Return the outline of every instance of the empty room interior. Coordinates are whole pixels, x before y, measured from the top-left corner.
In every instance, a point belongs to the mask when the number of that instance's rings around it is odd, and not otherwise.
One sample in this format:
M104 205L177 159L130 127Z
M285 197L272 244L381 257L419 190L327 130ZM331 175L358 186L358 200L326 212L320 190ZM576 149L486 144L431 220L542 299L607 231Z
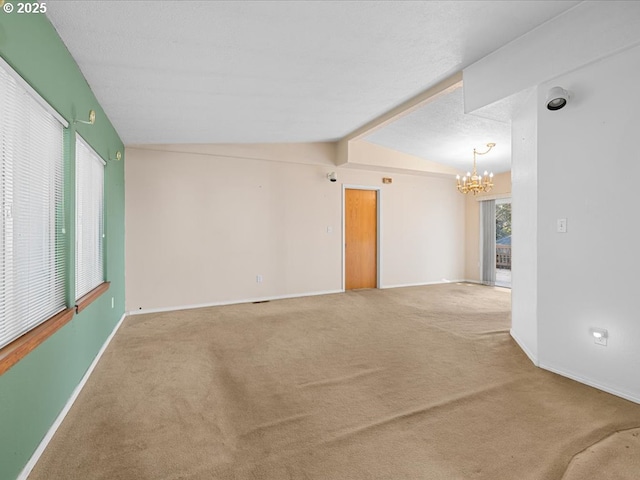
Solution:
M640 479L640 330L634 278L640 268L633 182L640 174L636 136L640 126L640 1L40 1L0 0L0 244L0 480L178 479L255 480L512 480Z

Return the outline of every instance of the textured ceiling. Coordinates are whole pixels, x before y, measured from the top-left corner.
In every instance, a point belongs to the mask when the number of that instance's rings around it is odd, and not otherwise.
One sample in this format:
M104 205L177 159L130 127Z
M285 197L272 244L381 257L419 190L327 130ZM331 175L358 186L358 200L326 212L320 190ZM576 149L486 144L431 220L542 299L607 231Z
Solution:
M246 143L332 141L343 137L364 124L578 3L574 1L352 1L74 1L48 0L48 16L79 65L105 111L126 144L173 143ZM455 119L460 119L459 97L446 101L457 109L448 119L446 108L432 107L432 114L444 115L441 121L425 119L419 112L402 121L406 127L389 126L390 132L376 132L376 141L397 149L436 154L438 146L420 147L418 138L407 138L406 123L415 118L425 141L437 142L439 135L458 134ZM461 127L470 133L476 123ZM462 154L468 158L468 146ZM446 157L429 159L446 161Z
M404 116L392 123L366 136L363 140L394 149L401 144L403 152L427 159L438 159L447 158L447 164L456 168L462 173L472 169L474 147L481 152L485 152L487 143L492 142L497 144L488 155L477 157L479 171L489 170L498 173L510 170L511 147L510 128L509 123L472 115L464 114L463 91L461 87L452 92Z

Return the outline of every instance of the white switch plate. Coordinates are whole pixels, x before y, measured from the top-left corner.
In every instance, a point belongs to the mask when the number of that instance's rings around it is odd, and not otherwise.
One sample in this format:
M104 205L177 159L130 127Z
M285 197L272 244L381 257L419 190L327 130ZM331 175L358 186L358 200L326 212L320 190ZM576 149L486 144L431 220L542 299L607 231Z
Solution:
M258 283L262 283L263 279L262 275L257 275L256 278L256 282Z
M333 228L332 226L328 226L327 229L327 233L330 234L333 232Z
M566 233L567 231L567 219L565 218L561 218L563 219L557 219L557 232L560 233Z

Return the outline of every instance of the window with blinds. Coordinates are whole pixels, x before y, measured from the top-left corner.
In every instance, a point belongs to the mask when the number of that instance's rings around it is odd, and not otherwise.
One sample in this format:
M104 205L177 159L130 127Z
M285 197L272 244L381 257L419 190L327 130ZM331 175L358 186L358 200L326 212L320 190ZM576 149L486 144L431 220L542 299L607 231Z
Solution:
M80 298L104 282L104 269L103 265L104 249L104 223L103 219L104 197L104 169L105 163L102 159L81 137L77 135L76 140L76 299Z
M64 200L63 126L54 114L44 106L44 101L25 85L15 73L9 70L3 62L0 67L0 349L65 308L65 269Z

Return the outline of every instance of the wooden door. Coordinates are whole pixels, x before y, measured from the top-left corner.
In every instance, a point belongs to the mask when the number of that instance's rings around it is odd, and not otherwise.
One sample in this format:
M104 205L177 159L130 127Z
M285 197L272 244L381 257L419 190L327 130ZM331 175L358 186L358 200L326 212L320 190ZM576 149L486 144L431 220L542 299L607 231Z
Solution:
M346 290L377 287L377 191L373 190L345 189L345 286Z

